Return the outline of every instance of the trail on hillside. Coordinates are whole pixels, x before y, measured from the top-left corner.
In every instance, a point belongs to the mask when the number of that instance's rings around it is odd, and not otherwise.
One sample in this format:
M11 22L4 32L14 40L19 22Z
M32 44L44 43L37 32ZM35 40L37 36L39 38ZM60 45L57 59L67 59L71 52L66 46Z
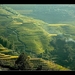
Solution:
M24 52L25 50L25 48L26 46L24 42L20 40L19 35L17 31L12 31L15 33L18 40L24 47Z
M6 29L8 29L12 31L16 36L16 37L21 44L23 45L24 49L25 52L26 44L21 40L20 40L18 32L15 30L9 29L11 28L6 27Z

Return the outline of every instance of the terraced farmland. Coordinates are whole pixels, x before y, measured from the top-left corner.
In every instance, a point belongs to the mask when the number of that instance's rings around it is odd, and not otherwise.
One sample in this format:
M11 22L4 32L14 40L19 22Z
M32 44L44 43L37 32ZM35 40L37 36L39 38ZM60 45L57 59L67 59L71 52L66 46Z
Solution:
M4 47L0 44L0 59L13 59L18 58L18 56L14 56L5 54L4 53L8 52L12 52L12 50L10 50Z
M30 60L34 65L34 70L36 70L38 66L42 65L40 66L42 66L42 70L49 71L71 71L71 70L60 65L56 64L51 61L45 60L41 58L31 58Z
M1 60L6 59L8 60L9 59L15 59L19 57L17 56L7 55L0 53L0 59L3 59Z

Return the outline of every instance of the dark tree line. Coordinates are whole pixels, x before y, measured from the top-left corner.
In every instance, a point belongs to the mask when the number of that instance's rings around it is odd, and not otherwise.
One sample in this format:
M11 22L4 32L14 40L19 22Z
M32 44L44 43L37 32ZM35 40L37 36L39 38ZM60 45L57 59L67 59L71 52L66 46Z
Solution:
M0 44L1 44L5 47L10 48L8 49L12 49L12 47L13 47L11 42L7 39L1 36L0 37Z
M54 61L59 64L66 67L70 67L72 69L73 66L74 68L74 63L72 62L75 62L75 45L74 47L75 43L75 42L71 41L66 42L65 39L61 38L58 38L57 37L53 38L53 39L50 43L54 48L54 49L51 53L53 57L55 57Z

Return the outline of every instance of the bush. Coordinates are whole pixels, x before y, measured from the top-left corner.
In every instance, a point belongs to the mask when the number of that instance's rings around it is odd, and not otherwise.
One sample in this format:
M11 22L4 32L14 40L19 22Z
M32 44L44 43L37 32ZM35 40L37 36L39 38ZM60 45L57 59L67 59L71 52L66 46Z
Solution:
M15 68L19 69L20 70L31 70L33 67L33 65L29 60L26 54L24 53L22 53L15 62Z

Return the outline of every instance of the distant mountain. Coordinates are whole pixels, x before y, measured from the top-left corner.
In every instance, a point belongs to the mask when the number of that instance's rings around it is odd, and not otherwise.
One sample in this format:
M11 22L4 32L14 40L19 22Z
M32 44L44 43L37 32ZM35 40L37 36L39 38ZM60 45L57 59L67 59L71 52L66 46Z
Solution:
M49 23L71 23L75 21L75 15L74 17L75 12L74 8L75 10L75 5L73 4L10 4L6 6L10 6L10 7L24 15L30 16L35 18L38 19L42 20Z

